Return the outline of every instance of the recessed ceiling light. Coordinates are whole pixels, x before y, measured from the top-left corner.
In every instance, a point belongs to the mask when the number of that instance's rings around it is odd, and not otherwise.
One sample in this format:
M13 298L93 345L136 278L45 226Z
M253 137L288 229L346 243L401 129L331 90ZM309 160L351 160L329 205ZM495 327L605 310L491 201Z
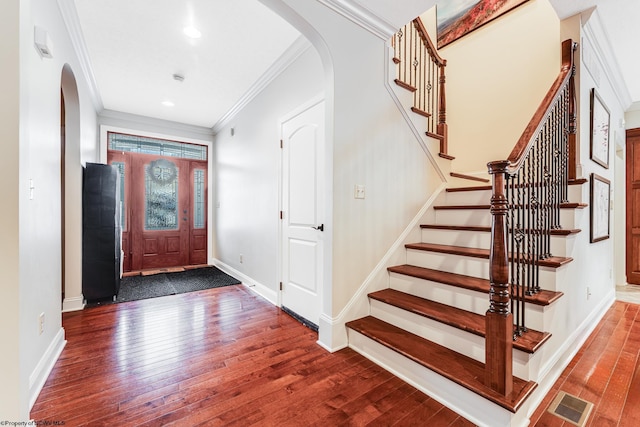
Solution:
M166 100L161 103L164 106L169 107L173 107L175 105L172 101Z
M183 29L184 34L191 38L196 39L201 37L201 32L196 28L192 26L188 26Z

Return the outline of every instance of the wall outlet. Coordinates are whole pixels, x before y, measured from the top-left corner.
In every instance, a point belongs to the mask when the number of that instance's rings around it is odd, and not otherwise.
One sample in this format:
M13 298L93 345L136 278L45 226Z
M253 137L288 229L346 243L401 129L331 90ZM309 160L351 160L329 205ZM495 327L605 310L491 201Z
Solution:
M356 184L354 190L354 198L357 199L364 199L365 197L365 187L364 185Z
M591 295L590 288L591 287L587 287L587 296L586 294L587 300L589 300Z
M240 254L239 257L239 261L242 265L243 261L243 254Z
M44 330L44 326L45 316L44 312L39 315L39 333L40 335L43 334Z

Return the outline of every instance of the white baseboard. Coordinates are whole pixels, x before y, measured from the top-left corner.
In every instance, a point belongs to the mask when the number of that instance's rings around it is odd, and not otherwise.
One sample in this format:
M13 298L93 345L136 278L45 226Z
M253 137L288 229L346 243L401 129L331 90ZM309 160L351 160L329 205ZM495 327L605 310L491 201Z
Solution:
M67 312L80 311L84 309L85 305L83 294L79 296L69 298L65 297L62 307L62 313Z
M274 305L278 306L278 296L276 291L258 282L253 279L221 261L215 258L212 263L212 264L224 272L232 276L241 280L243 284L262 297Z
M60 327L60 329L52 341L44 354L29 377L29 411L32 408L47 379L66 344L64 329Z

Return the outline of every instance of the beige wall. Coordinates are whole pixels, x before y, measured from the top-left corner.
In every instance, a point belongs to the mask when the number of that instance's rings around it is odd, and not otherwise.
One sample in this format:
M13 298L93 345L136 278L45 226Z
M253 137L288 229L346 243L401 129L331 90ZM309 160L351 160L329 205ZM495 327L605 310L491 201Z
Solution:
M459 172L486 171L486 162L507 158L511 150L560 70L561 57L560 44L560 24L557 16L547 0L533 0L465 36L441 49L440 53L447 61L447 121L449 125L450 153L454 156L453 169Z

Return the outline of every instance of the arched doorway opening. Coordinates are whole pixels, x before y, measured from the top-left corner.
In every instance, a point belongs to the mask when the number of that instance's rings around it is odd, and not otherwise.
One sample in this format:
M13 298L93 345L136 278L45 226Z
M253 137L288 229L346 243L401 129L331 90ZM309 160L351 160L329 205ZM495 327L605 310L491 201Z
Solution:
M78 91L75 76L69 64L65 64L61 73L61 93L60 134L61 138L60 151L60 175L61 249L61 281L62 311L72 311L79 310L84 307L81 282L82 246L82 167L80 153L80 112Z

